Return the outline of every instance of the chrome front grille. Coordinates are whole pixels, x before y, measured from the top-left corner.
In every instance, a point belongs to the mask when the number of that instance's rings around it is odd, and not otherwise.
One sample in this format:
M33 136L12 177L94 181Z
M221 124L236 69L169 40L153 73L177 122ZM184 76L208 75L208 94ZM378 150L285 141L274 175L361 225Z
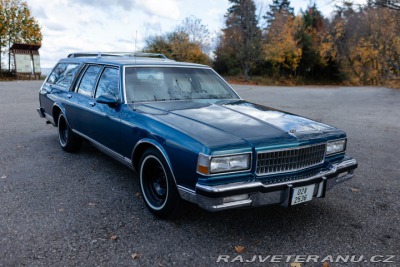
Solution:
M325 155L326 144L317 144L319 145L306 146L297 148L271 151L259 153L257 155L257 165L256 174L269 174L287 172L300 170L320 164L324 161Z

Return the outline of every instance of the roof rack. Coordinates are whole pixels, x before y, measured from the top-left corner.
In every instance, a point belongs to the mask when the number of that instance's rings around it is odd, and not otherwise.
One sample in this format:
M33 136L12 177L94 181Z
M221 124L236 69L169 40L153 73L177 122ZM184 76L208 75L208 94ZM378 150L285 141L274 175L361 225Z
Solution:
M68 58L89 57L95 57L99 58L104 57L136 57L157 58L166 59L168 58L164 55L160 53L152 53L132 52L80 52L76 53L72 53L68 55Z

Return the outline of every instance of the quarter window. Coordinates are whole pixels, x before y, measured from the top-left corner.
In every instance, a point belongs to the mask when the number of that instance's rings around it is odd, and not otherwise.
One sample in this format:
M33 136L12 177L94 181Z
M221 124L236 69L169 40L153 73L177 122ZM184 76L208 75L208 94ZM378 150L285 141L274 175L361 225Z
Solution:
M80 94L88 96L92 96L94 91L94 86L95 88L97 78L99 73L102 68L102 67L97 65L93 65L88 67L82 78L78 88L77 91Z
M100 78L96 92L95 98L96 96L96 98L102 95L109 95L119 97L118 76L118 69L114 68L108 68L107 66L103 72Z
M71 84L78 69L79 64L63 63L59 63L49 76L48 80L47 78L47 83L57 85L63 88L68 90L71 85Z

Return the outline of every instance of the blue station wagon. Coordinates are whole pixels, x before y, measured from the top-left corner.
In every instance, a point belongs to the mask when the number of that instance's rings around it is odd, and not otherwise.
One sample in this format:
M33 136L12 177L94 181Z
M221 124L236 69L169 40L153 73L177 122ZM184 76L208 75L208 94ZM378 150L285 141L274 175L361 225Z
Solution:
M215 211L234 208L275 204L287 207L323 197L327 191L337 184L352 178L357 161L345 154L347 138L344 132L334 127L279 110L245 101L209 66L178 62L167 59L161 55L129 53L74 53L58 62L41 87L39 94L40 105L38 114L57 127L59 143L64 151L77 152L84 139L102 151L136 171L139 175L141 192L145 203L150 211L161 218L173 218L179 211L183 200L192 202L209 211Z

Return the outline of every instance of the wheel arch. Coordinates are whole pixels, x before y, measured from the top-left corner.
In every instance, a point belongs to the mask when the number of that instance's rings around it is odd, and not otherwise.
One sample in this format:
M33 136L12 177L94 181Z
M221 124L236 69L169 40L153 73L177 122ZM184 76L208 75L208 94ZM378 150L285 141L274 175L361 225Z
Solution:
M132 165L135 171L138 172L139 170L139 166L140 160L143 154L147 149L152 148L153 148L159 151L164 158L172 175L174 181L176 185L177 186L178 186L170 160L167 153L163 147L156 141L152 139L147 139L147 138L139 141L135 146L131 155Z
M61 106L55 103L53 106L52 110L52 114L54 122L54 126L58 127L58 122L59 116L62 112L63 113L65 118L65 109ZM65 119L67 122L68 124L68 121L66 117Z

